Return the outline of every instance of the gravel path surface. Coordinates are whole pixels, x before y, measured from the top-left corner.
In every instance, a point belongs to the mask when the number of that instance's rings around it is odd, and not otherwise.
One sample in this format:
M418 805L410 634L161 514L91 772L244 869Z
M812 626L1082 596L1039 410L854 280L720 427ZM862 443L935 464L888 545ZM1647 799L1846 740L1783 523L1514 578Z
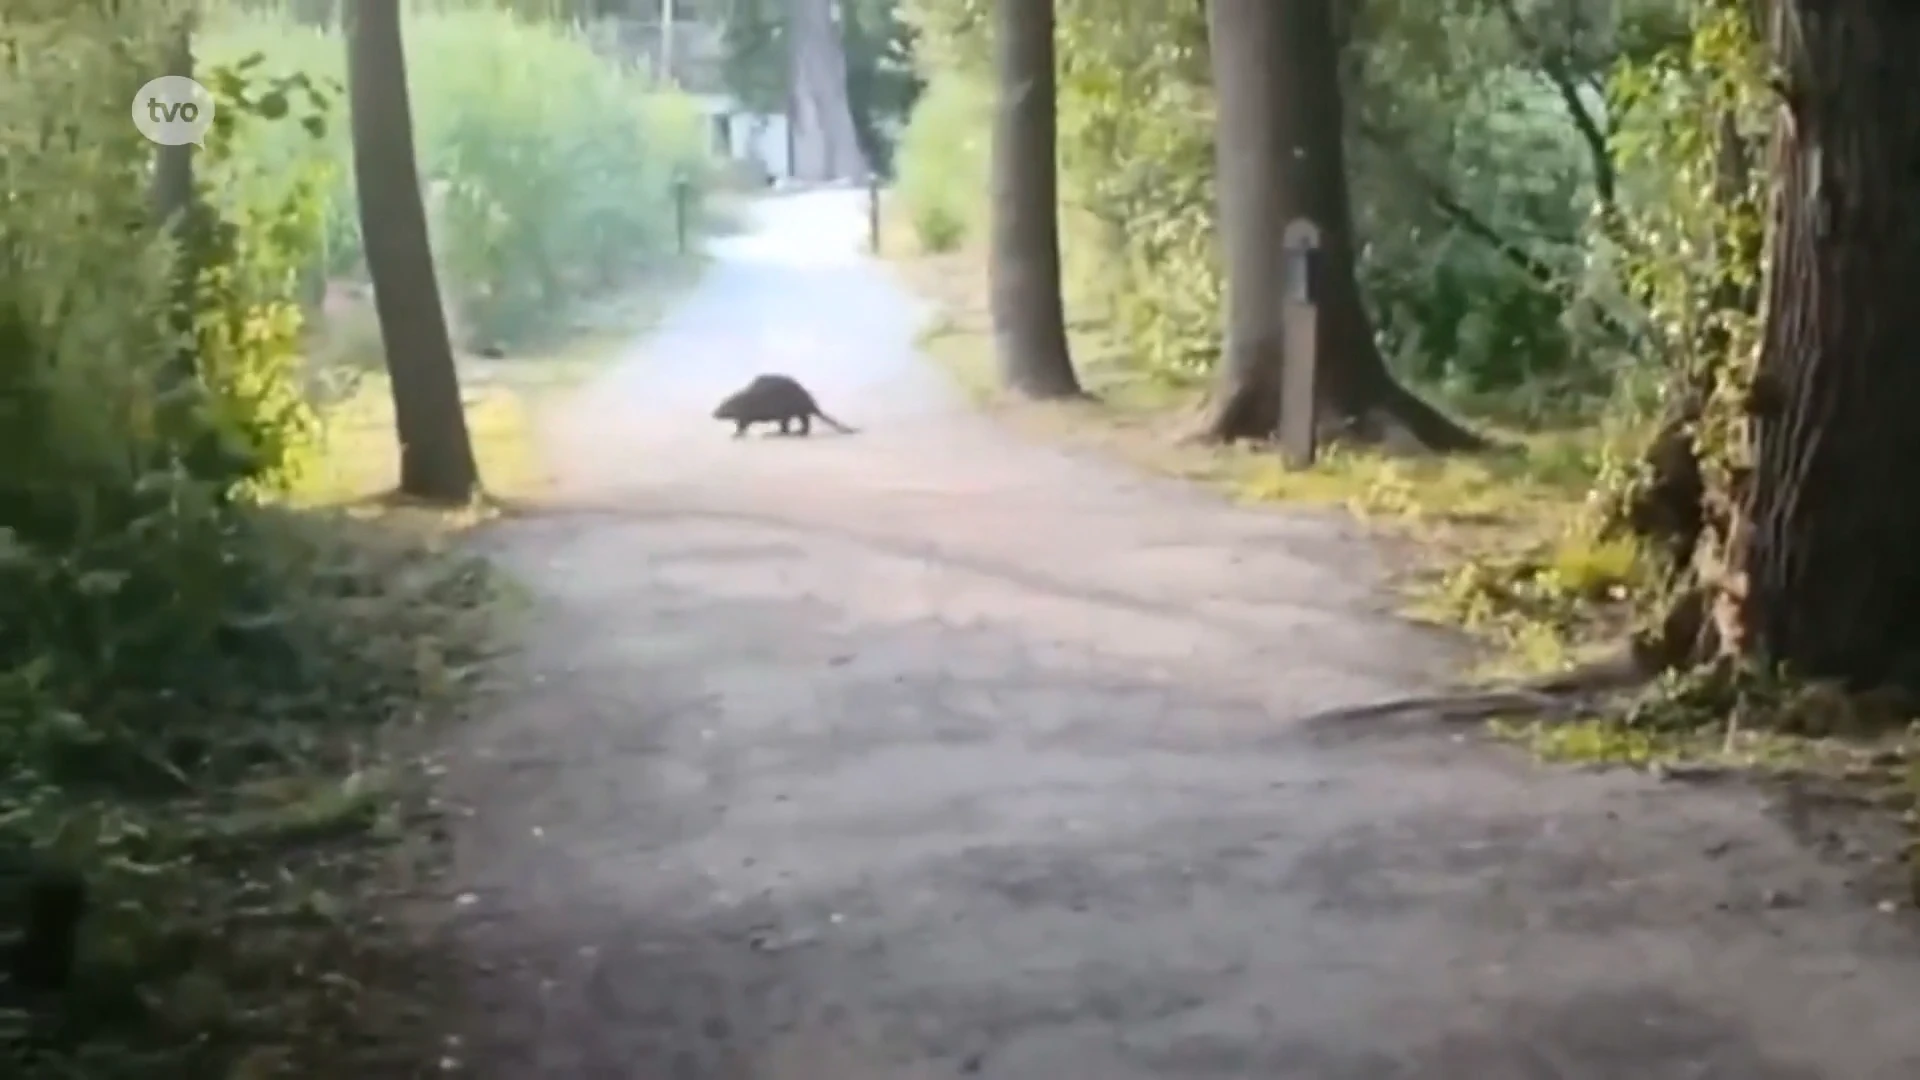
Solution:
M880 267L854 253L863 222L858 192L813 192L758 203L753 231L717 244L717 268L659 332L553 419L560 508L501 527L490 540L535 593L532 655L497 715L462 734L452 788L474 808L457 837L457 876L471 895L451 930L470 973L472 1025L458 1052L470 1075L507 1080L870 1080L874 1078L1440 1080L1912 1080L1920 1075L1920 961L1907 926L1850 895L1843 869L1809 855L1749 792L1537 768L1477 743L1410 734L1329 741L1292 723L1306 713L1432 687L1456 660L1445 645L1382 614L1377 562L1354 527L1327 515L1235 509L1199 491L1024 442L964 409L911 344L922 313ZM720 396L762 369L793 372L860 435L737 440L706 415Z

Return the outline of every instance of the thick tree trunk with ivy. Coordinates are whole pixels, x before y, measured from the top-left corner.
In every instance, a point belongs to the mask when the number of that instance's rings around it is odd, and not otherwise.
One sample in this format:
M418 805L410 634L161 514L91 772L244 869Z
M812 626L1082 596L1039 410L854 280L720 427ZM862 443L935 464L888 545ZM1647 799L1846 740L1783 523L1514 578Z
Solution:
M1659 622L1642 633L1634 645L1639 663L1648 670L1682 668L1719 657L1723 623L1731 626L1739 616L1723 602L1716 604L1709 578L1722 573L1740 515L1742 493L1730 489L1746 475L1737 453L1744 453L1750 407L1749 336L1760 305L1758 273L1763 259L1755 140L1743 134L1737 104L1722 101L1715 149L1713 202L1719 224L1713 271L1701 304L1686 302L1695 333L1685 344L1688 362L1671 380L1667 407L1643 461L1643 477L1625 493L1623 523L1667 568L1667 587Z
M353 0L345 14L351 132L363 244L390 375L400 453L400 493L436 502L465 503L479 493L479 479L434 266L415 153L399 9L393 0Z
M1860 687L1891 683L1920 691L1920 487L1914 476L1920 455L1920 306L1912 295L1920 265L1920 84L1908 67L1920 52L1920 9L1856 0L1841 3L1781 0L1771 37L1786 100L1776 133L1777 204L1771 237L1765 323L1755 377L1754 462L1744 519L1746 545L1733 553L1744 574L1728 586L1740 604L1740 638L1722 646L1806 677L1839 679Z
M1227 270L1227 347L1203 434L1217 440L1268 437L1277 427L1282 346L1281 308L1285 280L1281 235L1289 220L1307 216L1321 227L1323 239L1320 311L1320 411L1324 426L1354 438L1449 451L1481 449L1486 443L1401 386L1387 368L1357 283L1344 143L1344 114L1332 0L1213 0L1208 6L1209 36L1217 99L1218 217Z
M789 65L794 176L801 180L826 181L860 179L870 170L853 119L848 93L846 58L840 32L834 21L832 0L788 0L788 38L791 50Z
M1064 324L1059 237L1054 0L994 0L997 99L992 143L991 248L989 255L990 305L1002 382L1007 389L1035 399L1077 397L1082 393L1072 362Z

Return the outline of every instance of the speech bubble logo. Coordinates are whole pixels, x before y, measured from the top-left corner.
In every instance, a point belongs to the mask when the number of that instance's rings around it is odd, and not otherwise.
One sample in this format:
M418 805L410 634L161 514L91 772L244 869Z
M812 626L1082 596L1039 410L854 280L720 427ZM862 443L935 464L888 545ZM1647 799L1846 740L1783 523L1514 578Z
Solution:
M162 76L152 80L140 88L132 103L131 113L134 125L145 138L160 145L175 146L190 144L204 146L204 140L214 121L215 104L212 94L200 83L185 76Z

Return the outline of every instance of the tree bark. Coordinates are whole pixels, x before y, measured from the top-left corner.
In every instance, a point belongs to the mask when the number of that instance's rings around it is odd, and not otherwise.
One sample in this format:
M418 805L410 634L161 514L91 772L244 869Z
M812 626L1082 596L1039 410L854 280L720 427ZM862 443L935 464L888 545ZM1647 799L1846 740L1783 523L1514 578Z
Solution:
M179 247L176 253L174 302L172 326L181 343L169 373L182 380L198 377L198 350L193 342L200 263L195 243L197 228L205 228L204 209L196 206L194 144L158 146L149 190L156 220L171 233ZM170 40L164 75L192 78L194 74L193 38L196 24L191 12L187 12Z
M479 493L480 484L434 266L415 156L399 9L396 0L353 0L345 14L351 132L363 244L390 375L400 453L400 494L433 502L466 503Z
M1082 396L1065 332L1059 236L1054 2L1050 0L996 0L994 29L997 100L991 152L992 186L989 265L991 313L1003 387L1036 400Z
M848 96L847 65L842 39L833 19L833 0L788 0L788 35L791 46L790 71L793 111L790 122L794 143L794 171L796 179L816 181L863 180L870 168L860 143Z
M158 147L150 191L157 220L184 234L195 195L194 146L190 144ZM194 75L193 39L194 19L190 13L183 18L171 41L164 74L192 79Z
M1777 69L1785 73L1785 104L1775 132L1776 189L1762 340L1756 373L1755 464L1743 522L1748 527L1740 652L1805 677L1839 679L1860 687L1892 683L1920 690L1920 489L1914 479L1920 445L1920 309L1911 291L1920 274L1920 83L1909 67L1920 46L1920 9L1867 0L1779 0L1771 35Z
M1319 317L1318 411L1323 425L1363 440L1409 442L1436 452L1481 449L1487 444L1400 385L1388 371L1357 283L1344 146L1344 117L1334 16L1330 0L1213 0L1208 6L1209 36L1217 99L1216 151L1218 218L1227 272L1226 350L1202 435L1220 441L1271 436L1277 424L1282 347L1281 307L1285 284L1281 233L1293 218L1310 217L1322 230Z

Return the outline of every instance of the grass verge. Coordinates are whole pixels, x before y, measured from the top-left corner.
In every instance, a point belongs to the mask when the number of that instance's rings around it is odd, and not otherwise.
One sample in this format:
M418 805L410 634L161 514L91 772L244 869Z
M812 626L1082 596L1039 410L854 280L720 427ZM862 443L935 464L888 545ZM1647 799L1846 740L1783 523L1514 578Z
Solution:
M538 343L506 357L460 356L459 361L467 418L484 485L490 494L510 501L538 494L549 478L532 422L544 404L573 390L618 359L625 348L657 324L670 306L696 284L707 263L701 256L667 263L642 282L582 308L565 337ZM367 296L349 293L330 305L326 328L316 337L316 368L329 404L325 411L325 459L298 496L300 505L312 507L364 505L397 485L398 447L395 441L390 383L385 373L377 322ZM472 524L476 515L426 515L422 511L380 507L382 513L404 517L431 516L449 525Z

